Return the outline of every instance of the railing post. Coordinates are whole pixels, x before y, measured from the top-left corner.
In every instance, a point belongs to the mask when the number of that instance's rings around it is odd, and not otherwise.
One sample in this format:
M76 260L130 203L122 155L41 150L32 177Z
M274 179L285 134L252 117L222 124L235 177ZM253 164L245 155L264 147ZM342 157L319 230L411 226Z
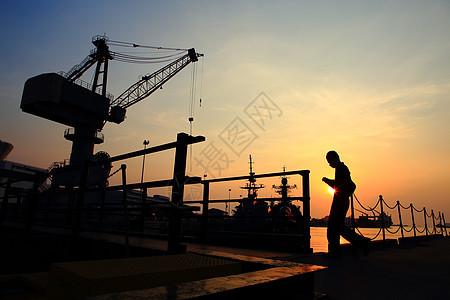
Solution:
M5 217L7 212L7 208L9 199L9 193L11 185L11 183L10 179L8 179L5 187L3 196L3 200L0 213L0 226L1 226ZM17 204L16 205L17 207Z
M64 223L68 226L73 226L74 222L74 213L76 193L74 191L73 187L72 187L68 185L64 188L65 194L63 195L67 195L67 206L66 219L66 223Z
M128 257L129 255L129 228L128 207L127 191L126 168L126 164L122 164L121 166L122 174L122 194L123 198L124 218L124 231L125 251L125 256Z
M425 228L426 236L428 236L428 231L427 220L427 216L426 209L424 206L423 211L424 209L424 220Z
M106 196L106 190L104 187L101 191L101 195L99 211L99 223L101 227L103 225L104 217L105 202Z
M435 211L431 210L431 214L433 223L433 234L436 234L436 230L435 217L434 212Z
M350 198L351 200L351 225L353 230L355 230L356 227L355 222L354 205L354 195L352 194Z
M144 232L145 228L145 221L147 214L147 187L143 187L145 188L142 188L141 202L141 214L140 227L140 231L143 232Z
M448 238L448 234L446 226L445 218L443 213L442 212L443 224L445 230L445 234Z
M416 227L414 217L413 205L414 204L410 203L411 213L413 228L414 237L416 237Z
M398 200L397 203L398 211L400 226L402 238L404 238L404 234L402 221L401 214L400 203Z
M304 198L303 205L304 229L305 241L305 247L307 251L311 251L312 253L311 245L310 224L310 196L309 175L309 170L301 174L302 176L302 180L303 200Z
M41 178L42 174L38 173L36 173L34 180L32 189L31 193L31 197L28 197L27 202L26 222L25 226L27 231L31 231L32 224L35 212L37 208L39 200L39 191L38 191Z
M179 133L177 136L176 148L173 177L172 194L171 200L173 205L171 206L170 213L169 225L168 248L168 252L173 254L186 252L186 246L180 244L181 240L181 219L182 217L181 212L178 208L183 205L184 189L186 166L188 140L189 136L185 133Z
M208 181L204 181L203 184L203 201L202 205L203 205L202 211L201 228L201 238L204 242L205 241L207 240L208 220L209 200L209 187L210 183Z
M441 230L441 234L444 235L442 221L441 212L439 212L439 223Z
M382 230L383 242L385 242L386 241L385 232L384 214L383 207L383 199L381 194L379 197L380 206L381 222Z

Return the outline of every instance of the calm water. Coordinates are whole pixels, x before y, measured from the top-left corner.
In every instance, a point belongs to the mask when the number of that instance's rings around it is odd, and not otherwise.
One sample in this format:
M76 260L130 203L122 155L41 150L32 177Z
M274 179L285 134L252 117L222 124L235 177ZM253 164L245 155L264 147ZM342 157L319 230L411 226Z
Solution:
M314 252L327 252L327 246L328 244L326 236L327 227L311 227L311 246ZM361 233L366 237L373 239L376 236L375 240L382 240L383 238L379 228L360 228ZM386 231L386 239L396 239L402 237L400 229L396 234L392 234ZM413 229L409 232L404 231L404 237L414 236ZM399 226L392 226L388 229L392 232L396 232ZM349 243L345 239L341 238L341 244ZM417 235L425 235L425 232L421 233L417 232ZM425 229L419 227L418 230L422 231ZM411 228L410 226L405 229L410 230ZM438 234L440 229L438 227Z

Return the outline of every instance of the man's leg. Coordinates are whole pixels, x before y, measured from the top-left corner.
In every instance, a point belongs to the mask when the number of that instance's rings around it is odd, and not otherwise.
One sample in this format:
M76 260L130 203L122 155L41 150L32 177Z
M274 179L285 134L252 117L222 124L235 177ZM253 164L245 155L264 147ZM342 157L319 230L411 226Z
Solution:
M344 227L345 218L349 205L348 199L338 197L334 196L332 204L329 217L327 233L328 243L328 248L329 252L335 252L339 255L340 239L340 235Z
M365 256L369 255L370 248L370 244L371 240L357 233L350 228L346 227L342 231L341 235L348 241L353 245L358 247L362 249Z

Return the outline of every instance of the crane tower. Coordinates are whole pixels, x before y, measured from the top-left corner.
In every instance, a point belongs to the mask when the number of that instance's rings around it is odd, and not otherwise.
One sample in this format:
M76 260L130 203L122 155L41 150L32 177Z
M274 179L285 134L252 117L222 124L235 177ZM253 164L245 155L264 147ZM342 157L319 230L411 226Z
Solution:
M109 50L109 39L105 36L95 36L92 41L96 48L79 64L75 66L67 73L47 73L30 78L25 83L20 107L25 112L72 127L66 130L64 134L65 138L73 143L70 158L70 168L79 170L84 163L93 159L94 145L103 143L104 139L101 130L107 121L119 124L124 121L127 108L146 98L190 63L196 61L203 55L196 53L194 49L170 49L176 50L180 53L171 63L151 74L144 76L115 99L106 91L109 61L116 59L122 61L132 61L134 57ZM92 65L96 65L93 84L88 84L79 79ZM75 170L71 176L67 176L62 180L61 185L79 185L77 181L80 177ZM141 45L131 44L136 48ZM156 47L161 50L169 48ZM122 42L111 42L117 44Z

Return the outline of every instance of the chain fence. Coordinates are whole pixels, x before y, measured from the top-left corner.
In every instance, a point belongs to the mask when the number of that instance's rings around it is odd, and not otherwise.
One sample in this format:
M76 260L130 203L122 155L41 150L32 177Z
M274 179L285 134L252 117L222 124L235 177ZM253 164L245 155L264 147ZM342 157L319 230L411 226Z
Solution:
M436 215L432 209L429 215L426 208L418 209L411 203L407 206L402 205L398 200L395 205L391 206L384 200L381 194L374 207L363 205L355 195L352 195L351 200L351 220L352 228L362 234L359 228L370 227L379 227L380 229L374 237L370 237L372 241L378 238L381 233L383 236L383 241L386 241L386 232L392 235L396 235L400 232L402 238L405 238L405 233L412 233L415 238L419 234L426 236L439 234L448 237L448 234L444 214L440 212ZM384 210L396 210L397 208L398 225L394 225L392 221L392 217L387 214ZM406 210L410 215L412 226L405 225L402 218L402 210ZM415 218L415 213L422 215L424 223L423 229L419 229ZM364 214L355 220L355 210L363 213ZM355 202L362 210L354 208ZM391 227L398 227L395 229L391 229Z

